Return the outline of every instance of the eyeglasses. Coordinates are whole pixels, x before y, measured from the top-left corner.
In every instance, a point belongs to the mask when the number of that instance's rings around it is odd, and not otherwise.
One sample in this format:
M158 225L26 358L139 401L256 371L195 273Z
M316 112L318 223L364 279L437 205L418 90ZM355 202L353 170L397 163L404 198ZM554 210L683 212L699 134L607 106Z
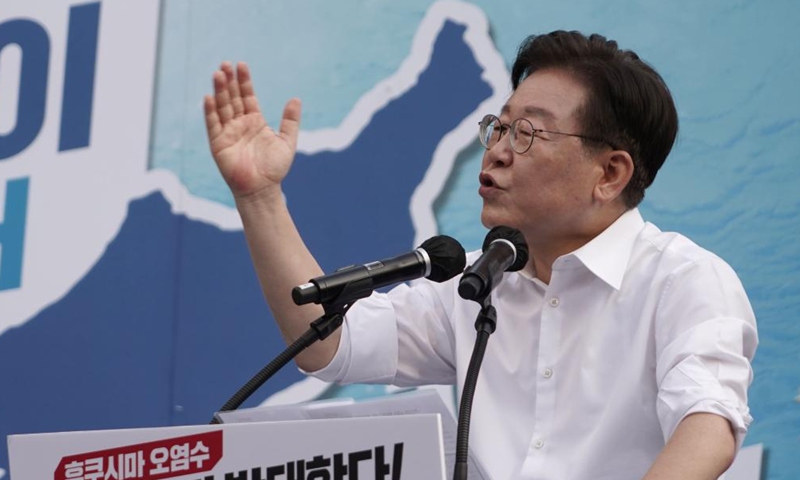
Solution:
M495 146L500 140L506 131L510 133L509 138L510 144L513 150L519 154L523 154L529 150L534 140L534 134L539 133L546 133L563 135L581 138L608 144L615 148L611 144L604 140L583 135L544 130L534 128L530 121L524 118L519 118L515 120L510 124L502 124L499 118L495 115L487 114L479 123L479 136L481 144L488 150Z

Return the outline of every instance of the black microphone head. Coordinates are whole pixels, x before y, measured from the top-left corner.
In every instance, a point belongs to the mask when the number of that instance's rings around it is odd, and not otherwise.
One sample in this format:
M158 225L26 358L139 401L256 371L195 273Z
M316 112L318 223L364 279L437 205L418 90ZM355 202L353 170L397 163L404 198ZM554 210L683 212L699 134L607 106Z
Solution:
M499 239L504 239L510 241L514 246L516 250L516 256L514 262L505 270L511 272L522 270L526 264L529 258L528 246L522 233L518 230L514 228L505 226L496 226L489 231L485 238L482 249L485 252L491 243Z
M421 244L420 248L426 251L431 261L431 272L426 278L436 282L443 282L450 279L463 272L466 265L466 256L465 251L461 244L453 238L445 235L441 235L430 238Z

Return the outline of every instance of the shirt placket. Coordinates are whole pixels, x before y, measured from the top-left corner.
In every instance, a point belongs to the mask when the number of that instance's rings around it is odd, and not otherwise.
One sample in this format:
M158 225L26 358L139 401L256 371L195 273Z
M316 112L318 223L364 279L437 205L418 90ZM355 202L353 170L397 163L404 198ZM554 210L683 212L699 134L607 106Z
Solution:
M550 480L545 476L549 447L548 443L555 412L556 386L558 375L555 367L559 352L563 310L562 300L557 289L552 288L552 282L550 287L546 288L541 315L536 382L535 423L526 458L523 464L522 473L523 479Z

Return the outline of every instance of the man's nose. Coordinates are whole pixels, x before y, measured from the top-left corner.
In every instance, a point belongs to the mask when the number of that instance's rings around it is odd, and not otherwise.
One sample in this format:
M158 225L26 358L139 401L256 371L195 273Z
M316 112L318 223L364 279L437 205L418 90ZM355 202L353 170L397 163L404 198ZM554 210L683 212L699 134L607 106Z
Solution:
M485 151L483 162L485 167L491 164L497 166L509 166L513 160L514 153L510 143L510 132L505 132L497 142L490 148Z

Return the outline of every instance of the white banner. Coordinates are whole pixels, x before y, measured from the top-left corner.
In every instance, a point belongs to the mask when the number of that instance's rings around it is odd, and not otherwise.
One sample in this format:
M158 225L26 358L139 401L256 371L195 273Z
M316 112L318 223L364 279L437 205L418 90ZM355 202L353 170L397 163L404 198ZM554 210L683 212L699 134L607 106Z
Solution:
M324 479L331 480L397 480L401 479L444 480L444 462L440 416L431 414L393 417L338 419L142 429L9 436L9 445L12 477L18 480L94 480L98 479L131 480L203 479L272 480Z
M0 333L23 322L65 294L92 267L121 226L128 204L147 168L159 11L159 0L109 0L93 2L70 0L4 0L0 20L0 173L0 313Z

